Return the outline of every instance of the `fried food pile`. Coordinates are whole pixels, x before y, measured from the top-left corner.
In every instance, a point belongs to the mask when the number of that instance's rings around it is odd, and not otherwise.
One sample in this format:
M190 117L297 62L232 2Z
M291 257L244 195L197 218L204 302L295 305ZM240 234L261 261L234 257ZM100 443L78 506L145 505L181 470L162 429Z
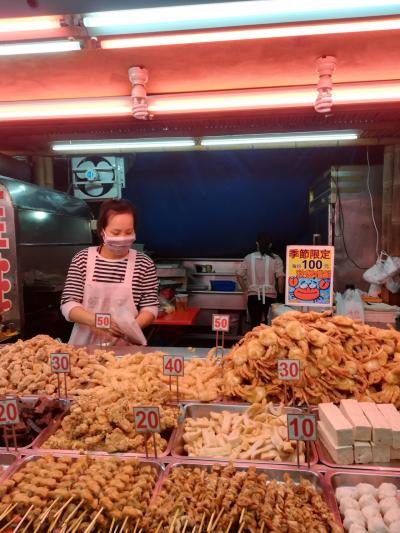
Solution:
M10 520L14 525L26 516L19 529L32 532L40 525L40 531L54 530L61 527L62 532L77 525L76 531L85 531L97 514L94 531L108 531L112 524L122 529L132 530L137 522L146 512L158 474L155 466L142 464L134 460L125 460L114 458L103 459L86 457L72 458L67 456L61 457L44 456L29 461L10 478L0 485L0 492L2 511L11 509L1 523L2 527Z
M254 467L240 471L235 469L233 465L224 466L215 465L209 471L204 467L190 467L178 466L174 468L163 483L159 493L149 506L149 514L143 522L145 531L175 532L196 530L224 533L228 531L248 531L256 533L262 530L266 532L279 533L286 531L332 532L337 533L341 531L322 496L308 480L303 479L296 485L287 472L283 475L283 484L275 480L268 480L267 473L258 473Z
M253 404L244 412L223 411L219 412L211 411L210 418L205 417L197 418L186 418L184 428L183 439L185 443L184 449L190 457L223 457L231 459L248 460L261 460L293 463L297 462L296 447L295 441L288 440L287 429L287 417L282 406L275 407L271 404ZM300 462L304 462L304 442L299 442L300 452Z
M63 418L60 428L42 444L42 448L101 451L110 453L117 452L123 452L146 453L145 434L136 432L133 414L133 406L142 406L156 405L154 400L150 396L133 394L122 386L115 389L111 383L110 386L100 386L79 396L73 404L69 415ZM159 405L161 434L155 433L156 446L158 454L166 450L171 432L177 426L178 408ZM147 443L147 450L149 455L155 456L153 438L148 438Z
M106 352L97 351L91 355L83 348L74 348L69 345L60 343L45 335L40 335L25 341L19 340L13 344L5 345L0 351L0 394L35 395L39 394L52 395L57 391L57 377L50 369L50 354L66 352L70 353L71 369L71 374L67 376L68 393L75 394L91 385L95 364L107 360L103 358Z
M131 392L139 395L144 392L154 401L162 403L171 399L176 399L176 378L172 378L172 391L169 390L169 377L163 375L163 353L144 354L127 355L118 361L115 357L109 358L106 367L99 367L94 379L100 384L111 383L115 389L122 386ZM223 377L222 368L210 358L202 359L197 358L185 362L184 376L179 378L179 399L197 399L203 401L210 401L215 400L222 395Z
M301 380L288 389L292 403L301 404L307 403L316 404L323 402L338 402L343 398L351 397L363 401L373 401L379 403L393 403L400 408L400 332L372 327L343 316L330 316L330 312L319 313L315 312L303 313L294 311L285 313L272 321L272 326L260 325L244 336L241 340L224 359L224 389L226 395L240 398L252 402L258 402L264 399L280 403L284 398L284 391L282 383L277 376L277 359L282 358L300 359L301 365Z

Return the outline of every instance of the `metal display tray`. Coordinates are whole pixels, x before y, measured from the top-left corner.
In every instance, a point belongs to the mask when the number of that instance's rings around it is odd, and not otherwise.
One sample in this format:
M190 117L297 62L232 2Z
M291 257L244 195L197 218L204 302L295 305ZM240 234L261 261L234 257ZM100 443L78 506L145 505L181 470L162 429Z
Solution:
M34 395L30 396L18 396L18 400L28 405L32 405L36 403L40 398L47 398L51 400L59 400L64 407L64 414L60 414L56 416L50 420L50 424L45 428L28 444L24 446L18 447L15 451L14 444L12 437L9 440L9 447L4 446L0 446L0 451L13 451L23 453L30 449L35 447L37 443L40 439L43 434L51 428L58 424L62 418L68 411L71 402L67 399L59 399L54 397L41 395ZM6 395L4 399L11 398L16 398L16 395Z
M18 455L15 453L5 452L1 452L0 455L0 483L9 476L9 468L10 470L12 466L18 459Z
M328 470L325 475L325 483L331 488L330 493L333 497L333 502L335 509L335 515L341 517L335 496L335 492L338 487L351 487L356 485L359 483L368 483L376 487L377 487L382 483L392 483L397 486L399 492L398 494L400 497L400 477L398 473L388 470L381 470L377 472L371 470L367 471L363 470L334 470Z
M369 463L343 465L335 463L331 457L328 451L320 440L316 440L316 448L320 462L329 467L334 469L338 469L361 470L372 470L376 472L400 469L400 460L393 460L388 463L379 463L375 462Z
M122 457L124 456L132 458L146 458L146 453L126 452L114 452L110 453L103 451L87 450L65 449L58 449L44 448L43 445L60 427L62 422L63 417L60 417L56 422L43 431L35 441L35 443L32 449L20 450L23 455L34 453L40 453L55 454L59 453L64 454L90 455L97 456L113 456ZM171 454L172 445L175 438L176 429L174 429L166 436L162 435L168 442L165 451L157 453L157 458L153 459L162 459ZM152 438L150 434L149 439L150 443Z
M246 470L250 467L254 467L257 473L266 473L269 480L275 480L282 483L285 472L290 475L295 484L298 484L302 478L309 481L315 489L322 493L329 508L332 512L337 523L341 525L341 518L335 500L334 494L330 484L326 483L324 476L315 471L304 468L286 467L271 465L267 467L263 467L250 462L238 464L237 462L231 462L237 470ZM218 465L225 467L229 463L217 461L174 461L166 466L164 473L161 476L154 490L151 502L152 504L161 490L171 471L177 468L187 467L192 469L197 468L203 468L210 471L213 466Z
M219 403L209 404L196 403L192 404L186 404L183 410L183 419L180 423L176 432L176 436L172 448L172 456L179 459L188 460L186 459L194 460L234 462L238 464L246 463L259 464L284 465L294 465L297 463L283 462L278 462L259 459L250 460L246 459L240 459L225 457L216 457L188 456L184 450L184 442L183 438L185 422L186 418L209 418L211 412L221 412L226 411L243 413L249 408L251 404L241 404ZM318 457L314 443L310 442L310 466L314 465L318 462ZM302 413L300 409L293 407L285 407L285 413Z

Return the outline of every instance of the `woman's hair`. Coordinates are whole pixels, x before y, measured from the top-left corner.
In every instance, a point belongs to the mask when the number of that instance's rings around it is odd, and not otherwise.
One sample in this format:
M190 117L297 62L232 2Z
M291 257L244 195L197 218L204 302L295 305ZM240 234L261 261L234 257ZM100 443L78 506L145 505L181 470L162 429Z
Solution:
M265 232L260 232L257 236L257 241L259 248L259 252L260 252L262 256L267 255L271 257L273 256L271 249L272 247L271 237L269 233Z
M107 200L101 204L98 217L97 224L97 234L100 239L102 239L102 234L105 228L108 224L110 216L114 214L131 214L133 218L134 228L136 227L137 218L135 209L129 201L125 200Z

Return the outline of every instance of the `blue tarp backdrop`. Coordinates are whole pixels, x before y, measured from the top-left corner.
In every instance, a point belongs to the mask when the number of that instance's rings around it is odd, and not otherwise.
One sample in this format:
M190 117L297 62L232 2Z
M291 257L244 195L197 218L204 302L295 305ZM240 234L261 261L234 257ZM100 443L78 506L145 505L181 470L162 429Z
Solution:
M306 242L308 233L308 184L334 164L366 164L365 148L346 147L286 150L254 150L199 152L144 153L136 155L134 163L127 173L127 186L123 195L136 206L138 214L137 241L143 243L159 257L241 257L254 249L257 231L265 230L271 232L277 253L282 253L286 245ZM370 150L371 163L382 162L382 150Z

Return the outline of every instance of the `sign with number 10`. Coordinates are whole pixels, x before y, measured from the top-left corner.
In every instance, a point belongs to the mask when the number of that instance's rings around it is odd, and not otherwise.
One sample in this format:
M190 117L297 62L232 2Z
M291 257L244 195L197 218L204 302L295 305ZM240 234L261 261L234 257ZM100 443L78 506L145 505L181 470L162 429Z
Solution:
M225 315L213 314L212 317L212 330L215 331L225 332L229 332L229 315Z
M317 424L315 415L308 414L304 415L296 414L288 414L287 418L288 436L289 440L313 441L317 440Z

